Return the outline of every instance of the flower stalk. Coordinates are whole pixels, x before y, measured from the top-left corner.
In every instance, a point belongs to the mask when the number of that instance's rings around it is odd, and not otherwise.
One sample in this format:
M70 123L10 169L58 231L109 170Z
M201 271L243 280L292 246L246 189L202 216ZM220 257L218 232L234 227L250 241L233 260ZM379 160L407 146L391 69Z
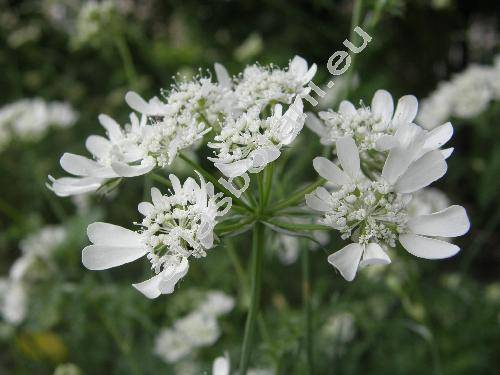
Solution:
M254 332L259 309L261 289L262 270L263 258L264 232L264 225L258 221L253 228L252 243L252 261L251 284L251 297L249 309L246 322L242 350L240 359L239 374L244 375L247 373L248 366L254 339Z

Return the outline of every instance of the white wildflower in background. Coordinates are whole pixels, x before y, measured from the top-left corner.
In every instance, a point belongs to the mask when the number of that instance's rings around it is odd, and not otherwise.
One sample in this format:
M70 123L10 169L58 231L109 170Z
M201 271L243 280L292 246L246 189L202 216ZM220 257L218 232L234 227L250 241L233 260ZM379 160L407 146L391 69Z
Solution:
M332 340L337 344L345 344L353 340L355 336L356 332L355 320L354 315L348 312L341 312L333 315L326 321L322 329L322 334L330 340Z
M155 353L168 363L175 363L191 354L198 348L212 345L219 339L221 332L217 320L219 316L227 313L233 309L234 305L234 299L222 292L216 291L210 291L198 307L191 313L175 321L172 327L162 329L156 339L155 348Z
M47 186L59 196L67 196L95 191L110 179L124 177L134 177L150 172L155 166L155 161L141 150L141 141L153 130L145 124L145 116L140 121L135 114L130 114L130 123L123 128L109 116L101 114L98 119L107 132L107 138L95 135L89 136L86 141L86 148L93 155L94 159L90 159L76 154L66 153L61 157L60 162L63 170L77 177L66 177L55 179L49 176L52 185Z
M428 129L432 129L438 125L452 117L464 119L470 119L477 116L487 109L491 101L500 99L500 57L496 56L493 66L477 65L473 64L463 71L455 75L448 81L440 83L435 91L427 98L423 100L422 105L417 118L417 122Z
M199 306L199 310L206 314L213 316L218 316L230 312L234 307L235 303L234 298L220 291L212 291L208 292L204 302Z
M22 99L16 102L8 104L0 108L0 150L8 144L13 139L17 139L23 141L38 141L44 136L50 127L63 128L71 126L76 122L78 115L72 107L67 102L47 102L40 98Z
M170 195L162 195L156 187L151 189L152 202L141 202L138 207L140 213L144 215L144 219L138 225L142 228L136 232L107 223L93 223L88 228L88 236L93 244L85 248L82 253L82 263L91 270L102 270L131 262L145 255L151 263L151 267L156 275L150 279L133 286L149 298L156 298L161 294L172 293L177 282L186 275L189 265L187 260L191 257L199 258L206 256L206 250L213 248L214 236L213 232L217 217L225 215L231 206L231 198L223 198L221 193L215 194L212 183L206 183L200 175L200 185L193 178L188 178L182 186L177 176L170 174L170 179L173 190Z
M106 28L111 27L117 14L117 11L115 2L111 0L96 1L90 0L81 4L75 23L75 40L78 44L95 43L101 38L105 37L107 35Z
M214 141L207 145L216 150L216 157L209 158L214 164L225 176L232 178L240 176L247 172L257 173L264 169L266 165L280 157L282 147L291 144L300 132L304 124L303 105L301 100L298 96L285 113L282 112L282 106L278 103L273 109L273 115L261 119L261 107L257 106L253 107L236 119L228 119L224 124L220 133L214 137Z
M407 208L411 200L411 194L427 186L443 176L448 168L441 152L431 147L426 149L425 142L419 143L413 138L409 145L403 144L393 148L388 155L380 175L366 176L361 171L359 150L353 138L345 137L336 141L336 150L342 169L324 157L315 158L313 164L317 172L336 187L331 192L322 187L317 188L313 193L306 196L306 203L314 210L323 212L322 223L339 231L343 239L350 239L354 242L330 255L327 261L337 268L346 280L353 281L358 268L373 264L389 264L390 260L384 248L395 247L398 240L407 251L416 256L429 259L440 259L453 256L460 250L458 246L431 237L454 237L462 235L469 230L469 221L463 207L453 206L432 214L410 217ZM433 145L442 144L442 139L447 139L449 135L443 132L441 140L433 139ZM423 148L415 148L415 144L421 144Z
M211 375L231 375L231 368L229 355L226 352L224 356L217 357L214 361L212 366L212 370ZM246 373L249 375L271 375L275 373L272 369L258 368L249 368Z
M0 290L0 311L5 321L14 325L20 324L26 318L28 299L28 293L31 285L37 282L40 276L44 276L41 267L50 267L51 261L51 257L56 249L62 245L68 236L65 228L60 226L47 226L21 241L20 246L22 254L11 266L8 277L2 279Z
M25 285L20 281L8 278L2 278L0 281L0 312L6 323L13 325L18 325L25 319L27 312L27 304L28 300L27 291Z

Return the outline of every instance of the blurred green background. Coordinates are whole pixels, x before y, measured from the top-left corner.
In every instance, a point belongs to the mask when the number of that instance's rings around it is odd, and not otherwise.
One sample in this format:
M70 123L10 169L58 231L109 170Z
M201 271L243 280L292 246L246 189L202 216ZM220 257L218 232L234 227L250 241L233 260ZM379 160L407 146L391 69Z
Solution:
M160 88L168 88L178 72L186 77L212 68L214 62L222 62L233 75L255 61L285 66L296 53L320 68L313 82L321 86L329 79L326 62L350 33L353 1L302 1L267 0L257 1L115 1L103 18L94 18L95 30L82 25L83 0L8 1L0 0L0 107L28 98L68 102L78 115L75 125L65 128L51 127L35 139L10 138L0 152L0 274L6 277L14 261L21 256L21 241L47 225L62 225L67 233L46 268L32 277L25 320L17 324L0 320L0 373L5 374L102 374L170 374L209 373L213 359L227 350L236 363L242 336L247 300L233 267L239 262L246 268L249 258L248 238L245 234L232 240L238 259L232 259L221 245L202 262L196 263L175 293L150 302L129 286L145 275L148 266L139 262L117 270L95 273L82 269L79 253L86 243L85 225L98 219L126 226L139 217L135 206L147 192L143 178L131 179L113 194L79 200L57 198L45 186L49 174L61 175L57 159L65 152L84 153L84 138L91 134L103 134L96 117L103 112L125 122L130 112L122 98L131 88L145 97L159 94ZM327 264L325 254L319 250L311 254L316 365L318 374L500 374L500 194L500 103L494 99L481 114L469 119L451 119L456 131L447 175L437 185L451 200L466 207L473 229L457 242L463 250L453 259L435 262L414 258L402 251L388 268L360 274L354 283L347 283ZM356 59L355 74L357 85L350 92L350 100L368 104L375 90L383 87L397 97L412 93L422 100L439 85L474 63L489 65L500 51L500 2L437 0L364 0L363 19L380 9L380 17L370 30L373 41ZM277 257L281 243L269 241L264 273L263 322L257 337L258 346L252 358L252 366L282 374L304 374L300 262L284 266ZM220 319L221 336L214 345L199 349L186 360L170 365L153 352L157 333L193 309L200 295L211 289L221 290L239 301L234 310ZM318 140L308 129L303 131L291 156L294 183L315 176L309 165L299 165L321 152ZM339 249L340 241L332 238L327 250Z

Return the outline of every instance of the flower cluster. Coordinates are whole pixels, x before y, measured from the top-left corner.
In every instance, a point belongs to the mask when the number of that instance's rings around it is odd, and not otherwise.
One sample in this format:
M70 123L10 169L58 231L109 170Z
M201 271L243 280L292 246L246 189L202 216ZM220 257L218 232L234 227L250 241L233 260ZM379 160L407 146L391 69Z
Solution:
M28 293L31 285L40 279L46 273L44 272L50 265L51 256L55 250L63 244L67 237L65 228L58 226L48 226L24 239L20 244L22 255L12 264L8 277L0 279L0 312L7 323L16 325L22 322L26 316L28 300Z
M304 118L302 114L302 102L299 96L308 92L304 87L315 73L315 65L308 70L306 61L297 56L291 62L288 69L262 68L260 83L254 87L251 96L254 104L249 108L244 102L250 93L239 88L243 86L250 91L251 81L245 73L241 77L231 79L225 68L219 64L214 65L218 80L215 84L210 78L201 76L175 83L170 89L162 91L162 100L156 96L146 101L135 92L128 92L124 98L130 107L142 115L140 120L134 112L130 116L130 123L121 128L114 120L105 115L100 115L99 120L107 132L108 139L93 135L87 139L86 146L95 160L68 153L62 156L60 163L64 170L76 177L50 178L50 187L58 196L68 196L96 191L111 181L126 177L133 177L145 174L156 168L170 167L179 152L198 146L210 132L213 140L209 145L218 151L215 158L210 158L227 177L239 176L247 171L256 172L278 157L282 147L291 143L302 129ZM296 97L285 113L278 101L289 105ZM277 92L286 89L287 95L278 97ZM271 115L268 103L273 105Z
M372 168L363 168L362 155L355 139L349 135L337 139L335 145L340 167L324 157L314 158L313 165L320 176L327 180L331 189L320 187L306 197L306 202L311 209L324 213L320 222L339 231L344 239L350 239L354 242L328 257L329 262L337 268L345 279L350 281L354 279L357 269L372 264L389 264L390 260L384 249L396 246L397 240L408 251L416 256L431 259L438 259L452 256L460 250L457 246L431 237L455 237L466 233L469 228L469 222L464 209L459 206L451 206L435 213L411 216L408 207L412 199L412 195L443 176L447 169L445 157L449 155L438 149L448 141L452 134L451 124L446 124L429 133L411 122L401 122L389 145L389 150L381 153L385 160L382 169Z
M370 169L381 169L386 156L384 152L398 145L410 147L410 143L415 140L413 148L420 148L422 152L414 157L420 156L424 152L440 147L451 137L452 128L450 123L444 124L430 132L416 126L410 127L406 125L412 123L417 115L418 107L417 99L412 95L407 95L399 98L395 111L392 96L386 90L378 90L373 97L370 107L361 106L358 110L350 101L341 101L338 112L331 110L318 113L321 120L312 113L308 113L306 125L319 136L322 144L335 146L337 140L344 137L352 137L359 150L363 168ZM452 149L443 150L443 156L448 157Z
M12 139L18 139L22 141L36 141L43 137L47 131L51 126L61 128L70 127L76 122L78 115L68 103L55 101L51 102L47 102L40 98L23 99L0 108L0 150L7 146Z
M130 123L123 128L109 116L101 114L98 119L107 132L107 138L100 136L92 135L87 138L86 147L93 156L95 160L70 153L65 153L59 160L63 170L77 177L65 177L57 179L49 176L52 185L48 186L59 196L66 196L91 192L97 190L109 179L142 175L152 170L155 166L155 161L144 152L141 143L144 138L152 132L152 128L146 124L146 118L139 119L135 114L130 114Z
M431 129L452 117L467 119L473 118L478 115L486 109L491 101L500 99L500 56L497 56L493 66L472 65L460 73L453 76L451 80L446 82L442 82L434 92L422 102L422 106L417 118L420 124L426 128Z
M155 298L162 294L172 293L177 282L185 276L188 271L190 257L204 257L207 250L213 247L216 218L225 215L231 206L231 199L222 197L221 193L215 194L212 184L205 182L200 175L200 184L188 177L183 186L175 175L171 174L170 179L173 190L170 195L162 195L156 187L151 189L152 202L141 202L138 207L140 213L144 215L142 222L136 224L141 228L135 232L118 226L106 223L94 223L88 226L88 237L93 244L86 247L82 253L82 262L90 270L102 270L128 263L146 255L155 274L152 278L133 286L149 298Z
M167 363L173 363L185 358L197 348L213 345L220 336L220 329L217 320L219 316L229 313L234 307L234 299L222 292L216 291L211 291L206 296L204 300L195 310L184 317L175 321L172 327L162 329L156 338L155 348L154 352Z

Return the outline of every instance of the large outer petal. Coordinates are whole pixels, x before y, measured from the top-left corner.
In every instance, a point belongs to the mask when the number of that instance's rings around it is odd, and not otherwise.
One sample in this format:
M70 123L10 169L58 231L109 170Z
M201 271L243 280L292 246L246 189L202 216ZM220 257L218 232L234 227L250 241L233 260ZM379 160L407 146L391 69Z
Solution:
M355 277L360 261L363 251L363 247L357 243L351 243L340 250L332 254L328 258L328 262L338 269L342 276L348 281L352 281Z
M98 245L89 245L82 250L82 262L85 267L91 270L103 270L122 265L133 261L141 257L147 253L147 249L145 247L131 246L120 246Z
M101 222L96 222L89 225L87 229L87 234L89 239L93 244L115 246L126 246L137 247L142 245L141 236L137 233L131 230L112 224Z
M460 236L466 233L470 227L470 223L465 210L462 206L454 205L435 213L426 215L423 215L410 219L407 224L412 233L429 236L452 237Z
M344 137L337 140L336 143L337 154L343 169L354 181L359 177L361 172L360 168L360 164L359 151L357 147L353 138L349 137Z
M406 250L413 255L421 258L430 259L442 259L450 257L459 252L460 248L457 246L447 242L435 239L412 234L403 234L399 236L399 241Z
M403 193L410 193L420 189L429 185L443 176L447 170L447 164L440 151L436 150L428 153L410 165L408 169L397 181L394 187L396 192Z
M365 267L370 265L381 264L385 265L391 263L390 259L386 252L383 250L381 246L376 243L369 243L366 247L363 253L362 259L360 262L359 267Z
M331 161L324 157L316 157L313 161L313 166L320 176L326 179L330 182L336 185L342 185L350 183L350 177Z

